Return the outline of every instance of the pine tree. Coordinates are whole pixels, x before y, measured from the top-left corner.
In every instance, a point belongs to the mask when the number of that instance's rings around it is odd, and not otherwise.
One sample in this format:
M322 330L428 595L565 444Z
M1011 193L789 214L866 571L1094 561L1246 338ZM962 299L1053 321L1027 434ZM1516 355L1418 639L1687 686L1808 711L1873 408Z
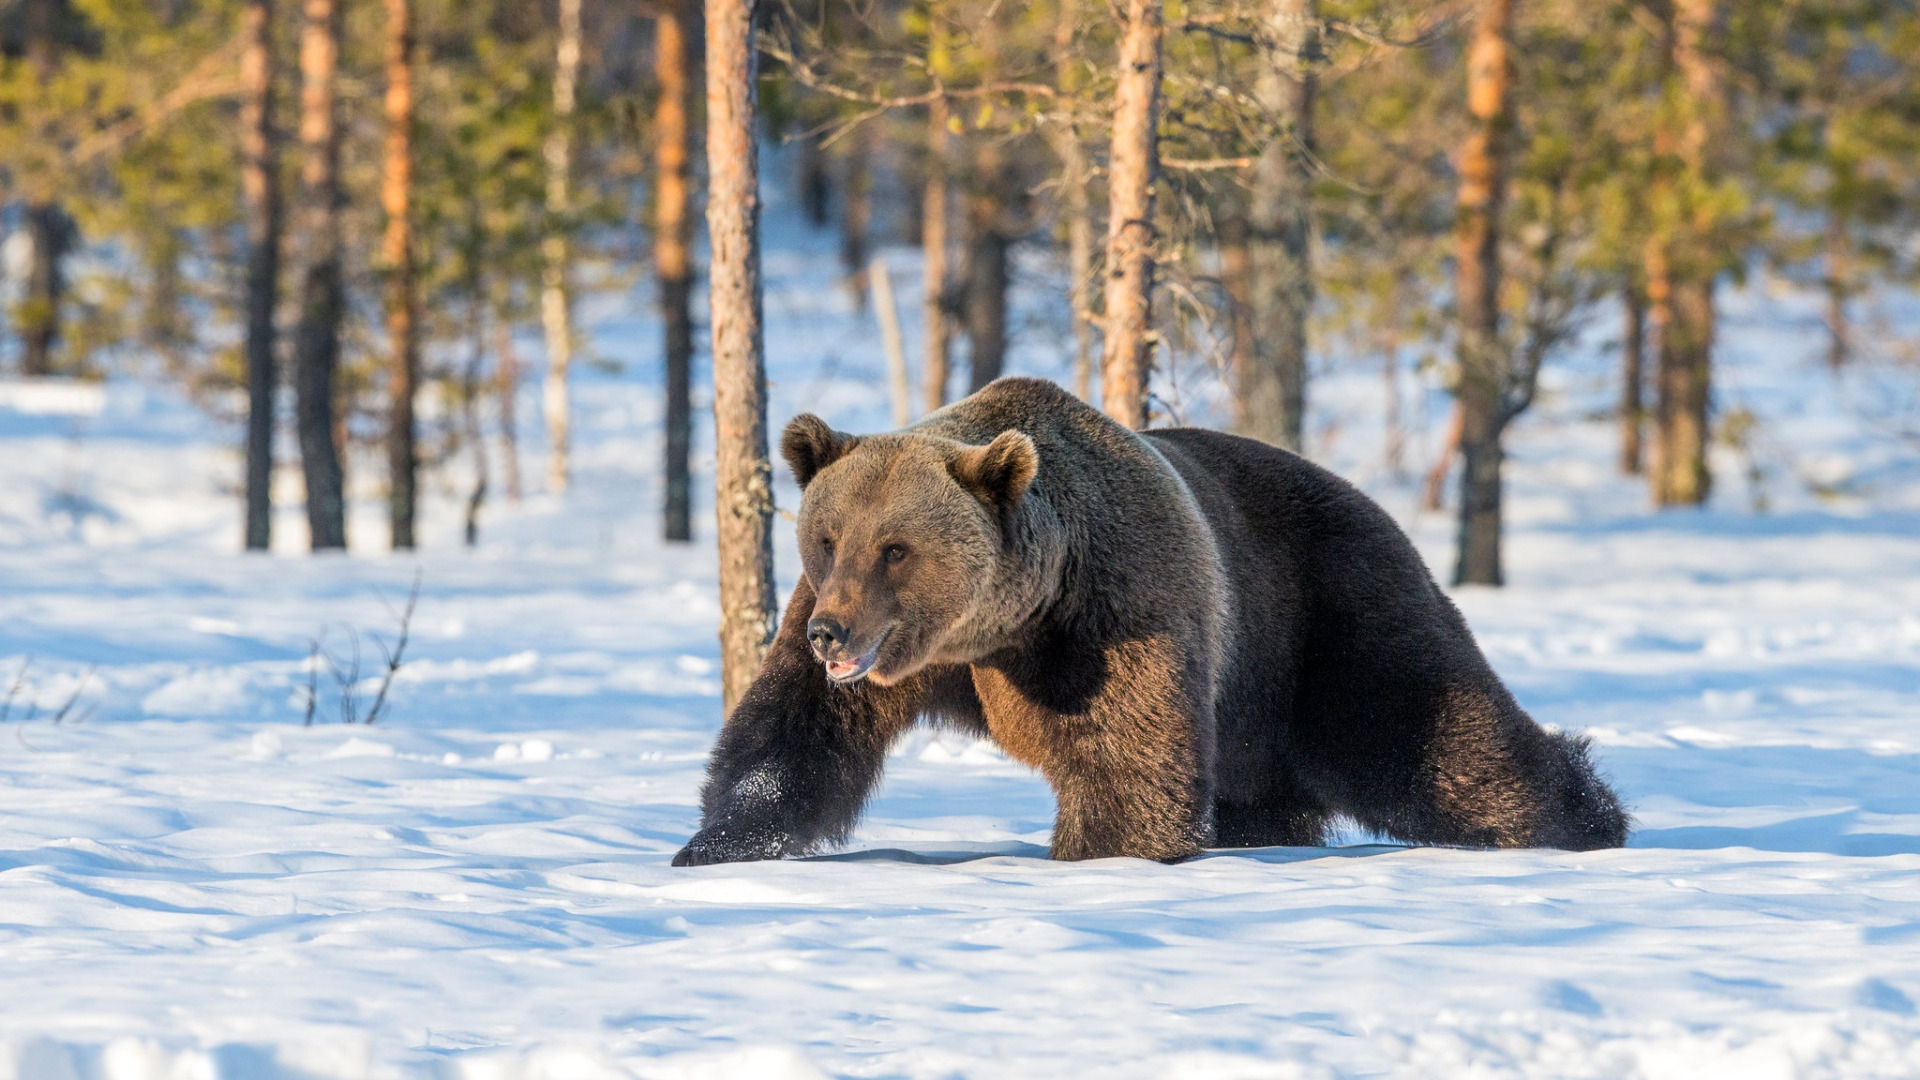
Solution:
M707 217L711 251L710 294L714 380L723 706L730 712L757 673L775 627L772 539L773 502L768 448L759 238L760 202L757 179L755 0L706 0L708 194Z

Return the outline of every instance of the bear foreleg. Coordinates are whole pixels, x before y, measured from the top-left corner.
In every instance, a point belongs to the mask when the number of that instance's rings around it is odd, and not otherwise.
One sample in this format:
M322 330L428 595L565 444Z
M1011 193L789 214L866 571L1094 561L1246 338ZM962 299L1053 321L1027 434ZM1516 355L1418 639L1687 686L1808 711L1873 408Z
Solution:
M702 826L672 861L676 867L800 855L846 838L880 775L888 748L927 706L929 680L923 677L884 687L869 681L841 687L830 682L806 642L806 625L816 599L812 588L804 579L794 592L760 672L725 723L711 758L702 795Z

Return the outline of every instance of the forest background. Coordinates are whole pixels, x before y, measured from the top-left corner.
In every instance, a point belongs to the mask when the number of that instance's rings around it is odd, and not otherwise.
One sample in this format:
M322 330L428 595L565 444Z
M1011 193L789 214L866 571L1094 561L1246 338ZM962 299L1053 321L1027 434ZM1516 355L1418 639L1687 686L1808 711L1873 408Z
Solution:
M845 290L887 326L896 419L903 422L998 377L1023 328L1009 317L1009 292L1042 285L1065 293L1072 389L1130 427L1190 421L1179 379L1211 379L1235 431L1305 451L1316 372L1330 362L1377 364L1389 386L1418 373L1444 381L1456 399L1437 460L1413 462L1414 417L1386 417L1388 466L1426 471L1427 501L1459 516L1455 584L1500 584L1503 434L1534 401L1541 369L1600 317L1617 318L1619 469L1644 476L1654 506L1700 506L1711 492L1713 449L1750 447L1761 420L1714 403L1716 302L1755 275L1823 297L1827 366L1884 374L1865 425L1920 446L1920 364L1896 317L1919 272L1920 9L1894 0L1265 0L1001 3L997 0L666 0L637 4L495 0L11 0L0 7L0 213L5 321L0 363L29 378L139 375L175 381L234 428L244 455L235 526L251 550L270 545L274 499L304 503L313 550L345 547L349 481L380 487L394 549L413 548L420 485L460 464L472 544L487 500L568 487L569 377L575 362L656 364L665 402L661 535L693 539L695 391L712 363L724 680L729 702L752 674L776 610L757 236L760 182L790 185L815 226L839 230ZM657 358L591 356L578 320L584 299L652 279L664 333ZM877 249L903 243L922 251L921 341L902 341L890 278L871 274ZM542 380L543 459L523 473L515 388ZM755 155L765 141L792 143L788 173L761 177ZM519 354L519 328L537 328L541 356Z

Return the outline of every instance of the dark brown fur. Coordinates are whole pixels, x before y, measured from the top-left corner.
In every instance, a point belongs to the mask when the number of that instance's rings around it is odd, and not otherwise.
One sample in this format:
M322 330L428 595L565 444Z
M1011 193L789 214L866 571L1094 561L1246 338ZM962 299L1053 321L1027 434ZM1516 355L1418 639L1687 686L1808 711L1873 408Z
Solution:
M804 415L788 426L781 448L805 491L798 527L804 570L761 675L725 725L710 764L702 827L674 861L680 865L797 855L846 838L895 738L923 716L986 736L1045 775L1058 796L1054 857L1184 858L1207 846L1317 845L1336 812L1406 842L1585 849L1623 844L1629 822L1576 738L1541 730L1494 676L1460 616L1393 521L1355 488L1297 456L1235 436L1187 428L1132 434L1044 380L1004 379L898 433L855 438ZM836 683L823 665L858 673Z

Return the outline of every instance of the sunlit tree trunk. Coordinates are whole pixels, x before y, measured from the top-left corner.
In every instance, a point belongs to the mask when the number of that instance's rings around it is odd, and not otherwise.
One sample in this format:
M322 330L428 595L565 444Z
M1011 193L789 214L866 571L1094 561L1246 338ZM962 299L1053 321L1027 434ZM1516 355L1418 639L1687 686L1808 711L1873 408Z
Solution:
M693 281L692 228L693 75L697 66L692 35L694 16L691 0L667 0L656 17L655 72L659 94L653 121L655 205L654 254L664 332L665 378L665 475L664 536L668 541L683 542L691 540L690 448L692 423L691 378L694 348L691 297Z
M334 393L344 301L341 259L339 136L335 113L336 76L342 12L337 0L305 0L300 55L301 79L300 138L302 153L300 240L304 273L295 346L297 425L304 473L311 547L316 551L345 548L345 495Z
M1461 155L1457 218L1456 291L1460 316L1459 339L1462 478L1455 584L1501 585L1503 581L1501 561L1503 430L1506 420L1503 391L1507 366L1499 335L1500 246L1501 218L1506 193L1507 147L1511 127L1509 42L1515 0L1482 0L1468 56L1468 109L1474 125Z
M412 132L414 110L412 0L386 0L386 129L381 194L386 221L382 257L386 274L386 321L390 353L388 451L390 477L389 510L392 547L398 551L414 548L418 466L414 406L420 366L419 314L410 213L413 165Z
M278 374L275 352L275 319L281 226L281 203L278 179L279 137L274 118L273 83L275 67L272 0L250 0L243 15L247 46L242 56L241 176L247 238L245 357L249 404L245 476L245 547L250 550L268 550L271 537L271 496Z
M1319 21L1316 0L1275 0L1267 18L1273 50L1256 83L1256 96L1265 110L1286 125L1287 137L1271 139L1262 150L1255 171L1248 242L1251 337L1252 350L1241 385L1241 433L1299 453L1302 447L1307 375L1308 321L1314 293L1311 266L1311 177L1308 166L1313 152L1316 81L1312 66L1320 60Z
M1621 293L1624 316L1621 377L1619 470L1625 475L1639 475L1643 470L1643 432L1645 407L1643 397L1647 302L1644 290L1631 279Z
M773 632L776 611L772 551L773 500L768 449L761 276L758 232L760 212L755 124L757 57L754 41L755 0L706 0L708 202L707 217L711 256L709 296L715 392L716 494L723 704L729 712L756 675Z
M1163 21L1160 0L1128 0L1121 32L1109 166L1109 222L1107 235L1102 409L1112 418L1133 429L1145 428L1148 420L1148 389L1155 344L1152 317L1157 232L1154 221L1154 196L1158 173L1157 130L1161 88Z
M937 100L929 105L927 159L921 213L921 245L923 254L924 392L926 411L931 412L945 405L950 363L951 324L948 311L948 231L950 178L948 111L945 100Z
M554 125L545 142L547 232L542 241L543 268L542 273L541 311L548 365L544 384L543 401L549 448L547 483L550 491L566 491L570 481L570 410L568 382L573 340L571 283L571 210L572 129L581 52L581 0L560 0L553 99Z

